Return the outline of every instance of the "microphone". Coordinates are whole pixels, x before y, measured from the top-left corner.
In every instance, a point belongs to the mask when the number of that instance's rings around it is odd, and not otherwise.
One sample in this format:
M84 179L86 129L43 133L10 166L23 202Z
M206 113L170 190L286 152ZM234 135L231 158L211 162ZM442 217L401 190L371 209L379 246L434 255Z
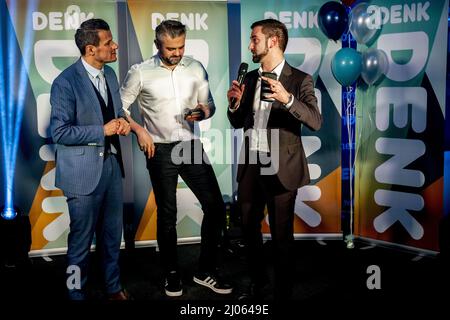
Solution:
M247 73L248 69L248 64L244 62L243 61L240 65L238 72L237 80L240 86L241 85L242 85L244 79ZM235 109L234 104L235 106L236 101L235 97L234 99L233 97L230 102L230 107L231 109Z

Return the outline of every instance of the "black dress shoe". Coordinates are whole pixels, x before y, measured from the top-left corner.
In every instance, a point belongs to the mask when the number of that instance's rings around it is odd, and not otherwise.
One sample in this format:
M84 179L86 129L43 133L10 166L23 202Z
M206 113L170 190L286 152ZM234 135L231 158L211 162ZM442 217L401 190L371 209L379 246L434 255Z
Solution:
M122 290L116 293L110 294L108 296L108 300L113 301L118 301L133 300L133 299L130 295L126 290Z
M239 296L237 300L260 300L264 298L264 294L263 291L264 285L262 285L258 283L251 282L242 292Z

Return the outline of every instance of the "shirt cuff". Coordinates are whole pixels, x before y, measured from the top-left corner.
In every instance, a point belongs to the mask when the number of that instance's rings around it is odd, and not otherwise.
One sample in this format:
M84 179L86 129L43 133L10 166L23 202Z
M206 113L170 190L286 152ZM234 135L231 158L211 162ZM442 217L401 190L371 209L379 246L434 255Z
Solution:
M127 108L123 107L122 108L122 109L124 112L126 116L130 116L131 114L132 113L128 110L128 106Z
M236 112L239 107L239 104L238 106L234 108L228 107L228 110L232 113Z
M288 103L283 105L285 106L284 107L287 109L289 109L292 105L294 101L294 95L292 94L290 94L290 98Z

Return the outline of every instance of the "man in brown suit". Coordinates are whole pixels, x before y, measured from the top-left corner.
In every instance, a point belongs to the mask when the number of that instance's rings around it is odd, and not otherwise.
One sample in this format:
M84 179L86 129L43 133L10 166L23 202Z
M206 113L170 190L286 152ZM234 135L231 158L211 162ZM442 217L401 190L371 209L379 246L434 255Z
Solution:
M275 299L282 301L291 297L292 293L294 264L292 260L294 208L298 189L310 182L306 158L301 140L301 126L305 125L314 131L320 129L322 121L314 91L313 77L292 67L285 61L284 53L288 40L288 33L284 24L274 19L267 19L253 23L249 46L253 62L260 63L260 68L252 71L247 74L242 85L234 80L227 94L229 102L228 117L233 128L244 128L245 136L237 173L238 189L238 206L241 212L244 237L246 242L251 279L251 283L244 296L261 299L262 289L267 283L267 276L264 269L263 246L261 223L264 218L264 209L267 204L274 256L275 284ZM261 97L261 86L270 88L268 96ZM262 72L272 72L275 79L262 76Z

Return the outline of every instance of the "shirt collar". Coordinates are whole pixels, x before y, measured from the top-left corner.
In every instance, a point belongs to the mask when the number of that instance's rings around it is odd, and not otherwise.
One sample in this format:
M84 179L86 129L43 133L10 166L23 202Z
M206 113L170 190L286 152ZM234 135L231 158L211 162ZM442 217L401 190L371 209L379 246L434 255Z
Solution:
M85 61L83 57L81 57L81 60L84 67L90 76L95 79L98 75L100 72L104 73L104 68L100 69L100 70L92 66L88 63Z
M271 72L275 73L277 75L277 79L279 79L282 71L284 67L285 63L285 59L283 59ZM261 75L263 71L261 65L260 68L258 70L259 75Z

